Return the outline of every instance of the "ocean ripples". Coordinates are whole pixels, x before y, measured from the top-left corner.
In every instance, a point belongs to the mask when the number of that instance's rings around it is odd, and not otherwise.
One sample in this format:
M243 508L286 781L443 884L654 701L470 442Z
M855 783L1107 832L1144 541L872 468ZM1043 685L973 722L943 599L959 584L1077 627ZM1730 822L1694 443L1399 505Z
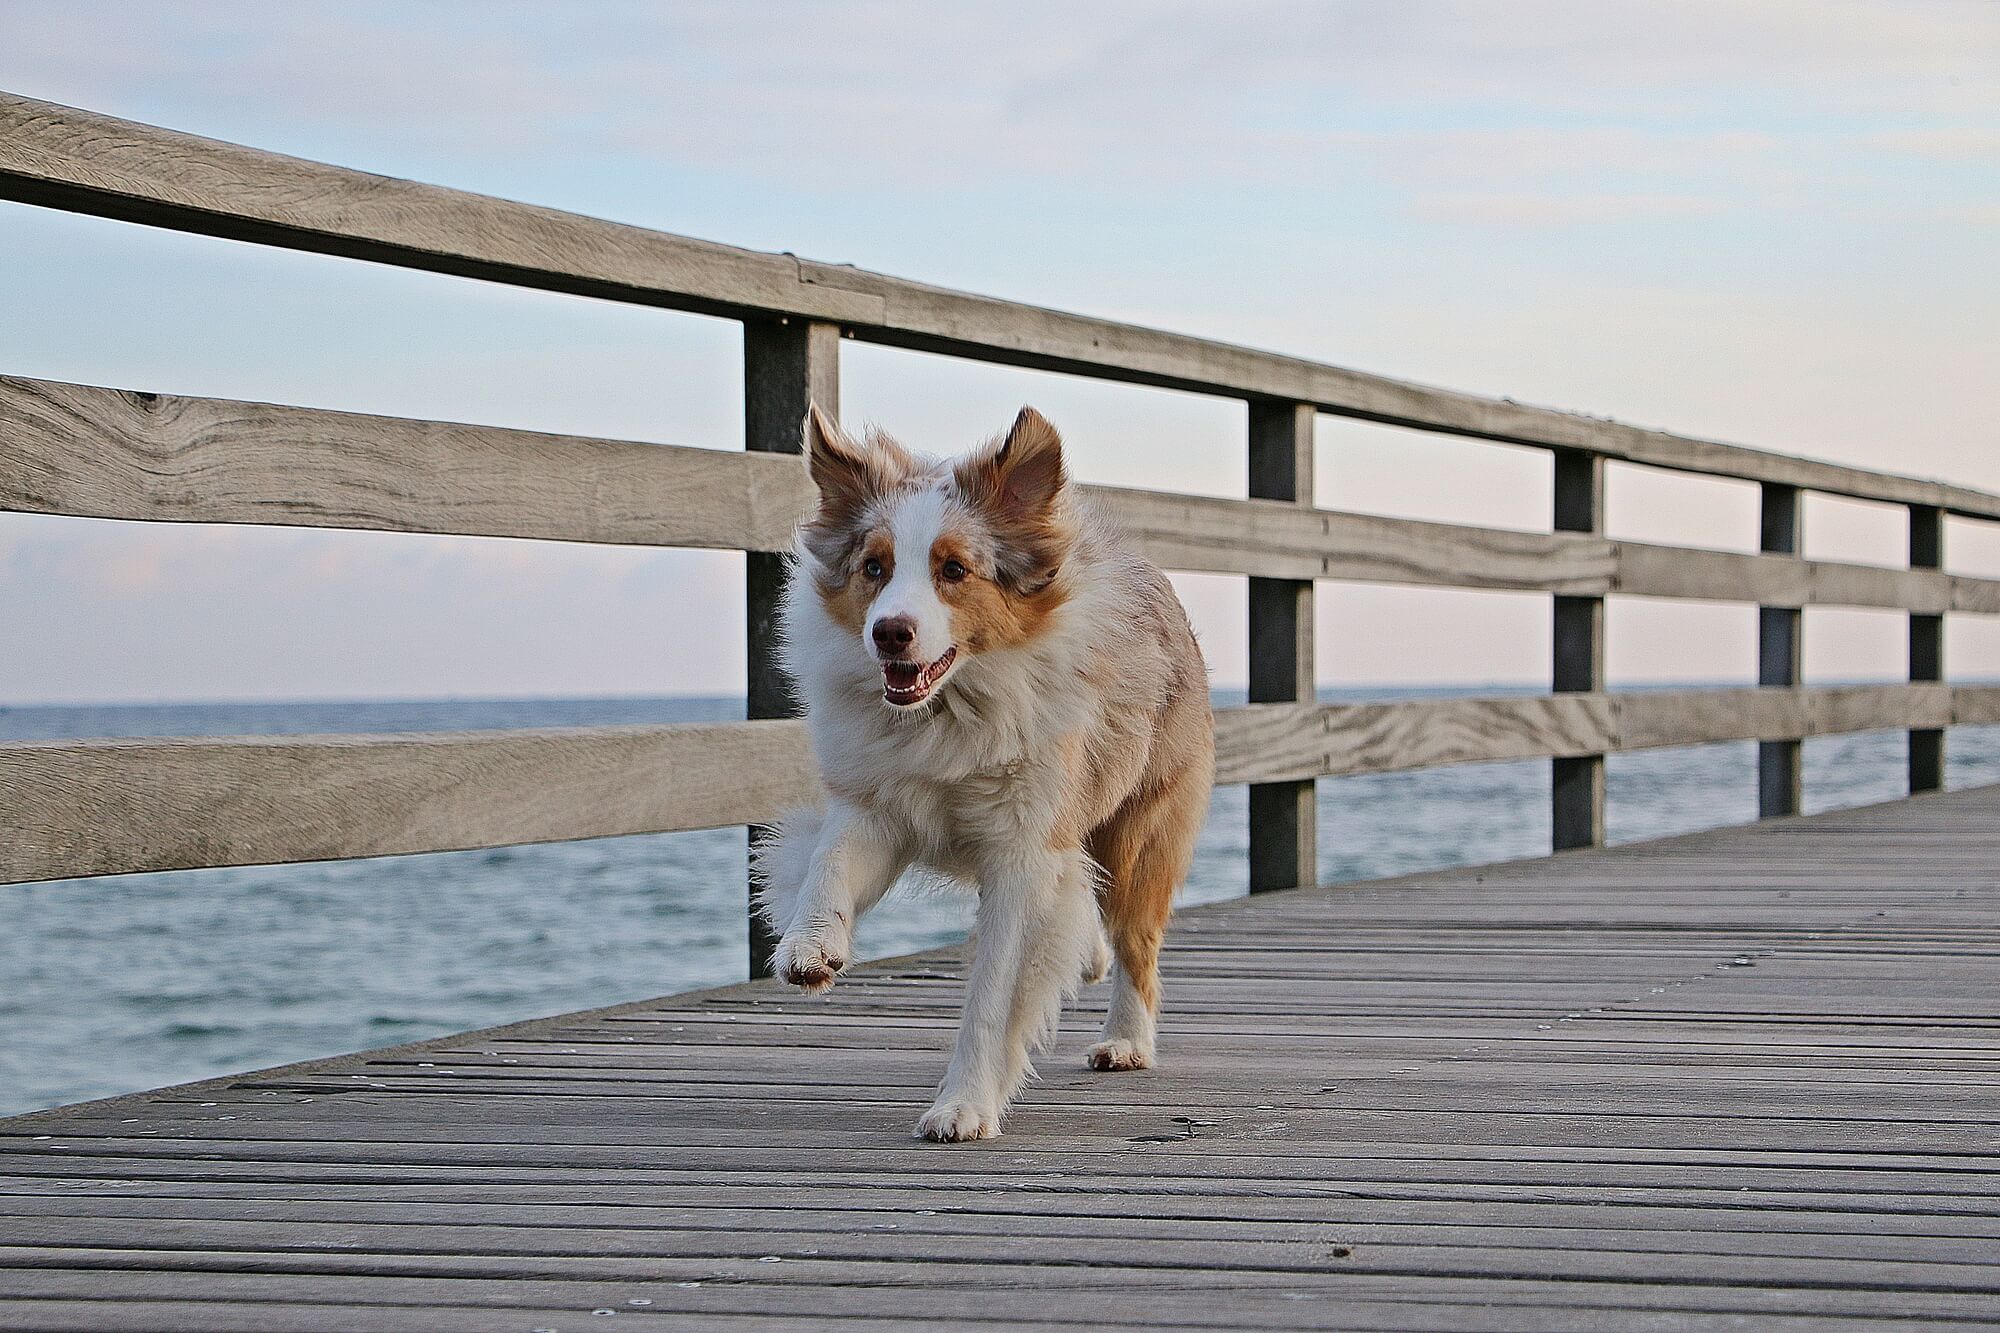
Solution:
M209 1023L175 1022L162 1027L158 1033L159 1039L166 1041L201 1040L219 1037L242 1036L248 1029L241 1024L229 1023Z

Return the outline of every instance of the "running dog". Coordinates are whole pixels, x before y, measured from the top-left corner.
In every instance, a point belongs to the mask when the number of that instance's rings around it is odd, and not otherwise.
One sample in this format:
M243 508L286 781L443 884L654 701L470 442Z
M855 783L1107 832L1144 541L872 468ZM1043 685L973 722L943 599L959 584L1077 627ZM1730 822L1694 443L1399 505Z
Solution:
M935 1102L915 1124L918 1138L964 1142L998 1135L1003 1110L1032 1071L1030 1056L1053 1038L1063 998L1115 965L1114 989L1101 1039L1085 1053L1089 1069L1140 1070L1153 1064L1159 992L1157 958L1176 887L1188 869L1213 782L1213 728L1205 668L1186 615L1162 571L1130 549L1069 481L1058 431L1031 407L1001 436L954 463L914 455L879 431L851 439L814 406L804 424L805 455L819 506L800 530L782 618L783 661L802 698L828 805L789 816L758 854L759 909L779 937L773 971L811 994L825 991L851 960L854 925L912 865L978 889L975 944L960 1030Z

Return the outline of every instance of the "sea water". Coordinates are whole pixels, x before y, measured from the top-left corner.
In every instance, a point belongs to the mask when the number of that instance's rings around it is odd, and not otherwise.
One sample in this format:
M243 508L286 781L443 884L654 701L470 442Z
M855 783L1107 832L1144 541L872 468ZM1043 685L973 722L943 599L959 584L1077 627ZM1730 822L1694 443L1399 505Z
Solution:
M738 980L745 970L744 830L728 829L351 861L154 873L0 888L0 1115ZM1337 882L1536 855L1549 845L1547 762L1475 764L1320 782L1320 879ZM119 736L357 733L728 720L742 716L741 699L623 699L0 708L0 741ZM1755 744L1734 743L1618 755L1608 760L1608 834L1621 842L1746 821L1755 816ZM1906 742L1899 731L1808 740L1804 752L1809 811L1891 799L1903 793ZM864 922L857 945L867 958L906 952L961 938L970 917L964 898L897 893ZM1182 901L1196 904L1245 892L1246 791L1218 789ZM1946 780L1953 788L2000 781L2000 727L1953 729ZM1440 693L1406 690L1329 692L1327 699L1366 700ZM1218 706L1243 701L1218 691Z

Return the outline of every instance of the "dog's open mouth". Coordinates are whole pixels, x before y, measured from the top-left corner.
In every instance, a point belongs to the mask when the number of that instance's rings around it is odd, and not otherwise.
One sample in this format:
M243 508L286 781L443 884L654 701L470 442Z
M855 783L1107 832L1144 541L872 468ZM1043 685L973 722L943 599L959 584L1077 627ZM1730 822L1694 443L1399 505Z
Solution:
M908 706L920 703L927 698L955 661L956 650L953 646L942 656L929 664L901 661L882 662L885 701L895 705Z

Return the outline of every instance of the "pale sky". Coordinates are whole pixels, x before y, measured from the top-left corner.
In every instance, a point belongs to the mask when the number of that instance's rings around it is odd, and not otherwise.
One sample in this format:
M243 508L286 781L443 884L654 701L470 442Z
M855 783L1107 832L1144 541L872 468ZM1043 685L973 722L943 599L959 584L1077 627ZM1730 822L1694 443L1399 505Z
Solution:
M1990 0L1245 4L269 4L0 0L0 88L261 148L1322 359L1344 365L1810 456L2000 487L2000 6ZM740 556L479 539L116 523L0 514L0 702L737 692L741 686ZM729 448L742 442L736 324L276 251L0 203L0 371L56 379ZM935 453L963 449L1031 400L1066 430L1076 471L1090 481L1243 494L1240 404L845 345L843 408ZM1544 681L1547 598L1320 585L1322 678L1326 683ZM1319 502L1336 507L1529 528L1548 524L1545 455L1321 418ZM1609 615L1613 682L1752 677L1753 611L1615 598ZM1616 468L1609 484L1613 535L1749 549L1756 539L1753 488ZM1808 611L1809 678L1894 677L1905 667L1899 614ZM1894 564L1906 533L1899 511L1821 500L1808 511L1808 554ZM1220 685L1244 679L1241 580L1181 579ZM1957 620L1949 638L1953 675L2000 675L2000 623ZM1949 564L2000 577L2000 531L1952 523Z

